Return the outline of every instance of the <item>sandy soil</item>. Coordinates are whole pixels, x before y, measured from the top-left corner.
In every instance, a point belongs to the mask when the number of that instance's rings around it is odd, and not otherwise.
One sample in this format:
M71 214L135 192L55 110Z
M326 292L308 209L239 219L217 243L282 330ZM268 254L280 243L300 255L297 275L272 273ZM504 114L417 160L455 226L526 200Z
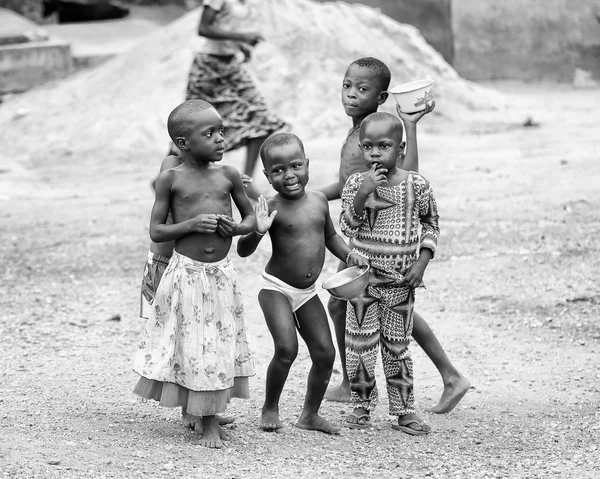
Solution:
M419 136L422 171L434 185L442 218L439 254L427 272L428 289L417 297L417 308L428 320L457 366L469 377L474 387L452 413L440 416L422 413L434 430L428 438L413 438L392 430L385 394L373 418L374 428L368 431L344 430L337 438L292 427L301 407L309 361L302 348L283 395L282 415L287 427L279 434L260 432L258 422L266 367L273 347L256 302L258 274L269 252L266 245L250 260L234 257L242 278L258 373L252 380L252 400L233 402L228 413L238 418L231 430L234 439L221 451L200 447L197 436L180 426L179 412L139 401L131 392L137 376L131 371L131 359L144 325L137 315L140 276L147 248L147 224L152 198L147 185L161 159L132 157L131 162L106 164L103 173L88 174L89 161L56 166L47 157L35 171L21 168L17 157L0 165L0 432L0 473L3 477L38 478L220 477L227 478L297 477L598 477L600 466L600 295L598 275L600 263L600 142L598 138L599 90L574 91L568 86L498 84L514 105L510 111L487 112L458 120L448 127L422 125ZM307 142L315 186L334 179L341 137ZM417 409L436 402L441 391L441 379L423 352L414 345ZM321 413L340 425L350 406L324 402ZM335 260L329 256L323 278L335 271ZM240 154L232 154L225 160L240 165ZM529 116L539 127L521 126ZM20 139L35 142L34 131ZM339 203L334 203L331 214L339 213ZM331 380L339 382L339 368Z

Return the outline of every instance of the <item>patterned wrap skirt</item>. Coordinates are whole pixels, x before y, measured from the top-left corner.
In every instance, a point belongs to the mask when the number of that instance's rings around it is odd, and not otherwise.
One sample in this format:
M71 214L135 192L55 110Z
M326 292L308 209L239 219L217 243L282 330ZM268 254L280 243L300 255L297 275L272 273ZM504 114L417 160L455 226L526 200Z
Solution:
M146 325L145 335L134 358L134 369L141 377L133 392L144 398L157 400L166 407L186 406L189 413L199 416L213 415L224 411L231 397L249 398L248 377L254 374L254 368L246 334L243 307L236 272L229 258L213 263L205 263L193 260L174 251L156 292L151 313Z
M223 119L225 130L225 151L234 150L245 145L249 139L266 137L275 132L288 129L288 125L281 119L269 111L264 99L257 89L252 78L239 59L232 55L228 57L199 53L195 57L191 67L186 94L186 100L197 99L205 100L213 105Z

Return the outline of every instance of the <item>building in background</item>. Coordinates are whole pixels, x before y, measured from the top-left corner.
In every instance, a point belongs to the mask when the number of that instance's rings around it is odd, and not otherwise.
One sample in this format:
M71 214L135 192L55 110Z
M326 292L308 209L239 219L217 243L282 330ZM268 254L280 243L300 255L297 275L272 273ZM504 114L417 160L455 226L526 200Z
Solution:
M511 0L502 2L487 0L345 0L349 3L360 3L376 8L397 21L413 25L419 29L426 40L465 78L477 81L509 79L531 81L543 80L558 81L571 81L575 70L579 68L590 72L596 80L600 79L600 0ZM40 21L42 0L0 0L0 7L9 8L35 21ZM164 6L168 4L191 8L199 4L202 0L118 0L123 4ZM94 0L77 0L85 3Z
M578 68L590 71L596 79L600 81L600 24L597 17L600 13L600 0L513 0L501 2L486 0L345 0L351 3L361 3L378 9L398 22L412 24L419 29L426 40L465 78L478 81L506 79L533 81L538 80L571 81L574 71Z

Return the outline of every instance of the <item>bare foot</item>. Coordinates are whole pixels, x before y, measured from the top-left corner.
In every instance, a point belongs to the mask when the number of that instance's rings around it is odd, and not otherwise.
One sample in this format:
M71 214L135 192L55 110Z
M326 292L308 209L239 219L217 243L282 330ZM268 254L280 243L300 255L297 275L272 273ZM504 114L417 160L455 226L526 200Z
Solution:
M184 405L182 408L182 422L185 427L194 430L198 434L202 434L202 423L199 416L195 416L188 413L186 408ZM218 415L214 415L219 425L227 425L233 423L235 420L235 418L227 417Z
M220 426L231 424L234 422L235 422L236 418L223 416L217 414L215 416Z
M350 402L351 398L351 393L349 383L343 382L338 387L332 387L328 388L324 396L324 399L329 401L336 402L341 402L346 403Z
M444 389L440 399L437 405L433 407L424 409L427 411L439 414L450 412L459 403L471 386L470 381L462 375L457 378L452 380L444 385Z
M202 419L202 424L203 434L202 438L200 442L203 446L210 448L215 448L219 449L224 447L221 436L222 430L217 421L215 416L203 416Z
M222 428L219 423L219 431L221 440L226 441L231 440L232 438L228 431Z
M196 424L199 423L201 424L201 418L197 416L188 413L186 407L182 407L182 422L184 427L196 430Z
M261 429L268 432L272 432L277 430L283 428L284 426L280 419L277 411L263 410L261 417L260 425Z
M315 415L305 417L301 416L295 426L302 429L320 431L329 434L336 435L340 433L340 428L335 426L327 420L315 414Z

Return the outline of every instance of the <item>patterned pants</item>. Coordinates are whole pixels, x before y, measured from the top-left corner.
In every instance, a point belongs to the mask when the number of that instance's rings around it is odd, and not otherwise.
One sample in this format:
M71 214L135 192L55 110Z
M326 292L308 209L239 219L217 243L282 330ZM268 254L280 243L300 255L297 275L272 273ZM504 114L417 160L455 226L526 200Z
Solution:
M346 322L346 345L347 367L351 388L351 400L354 407L361 407L370 411L374 409L378 401L378 392L374 374L380 343L389 402L389 413L396 416L414 413L413 378L413 365L408 347L413 326L414 290L404 286L369 286L361 296L349 301Z

